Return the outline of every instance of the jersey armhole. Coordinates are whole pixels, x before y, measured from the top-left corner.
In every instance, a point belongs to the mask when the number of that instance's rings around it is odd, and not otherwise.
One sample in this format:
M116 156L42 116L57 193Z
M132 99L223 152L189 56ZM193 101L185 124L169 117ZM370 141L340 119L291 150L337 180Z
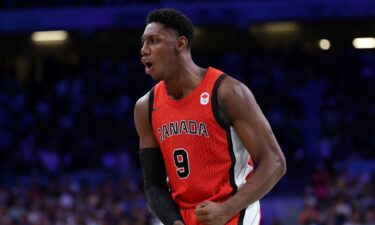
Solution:
M230 121L225 121L219 112L219 107L217 95L218 89L223 79L229 75L224 73L222 74L221 74L215 82L214 87L212 91L212 108L213 114L216 120L220 126L224 129L228 129L228 128L230 125Z
M150 90L149 94L149 98L148 107L149 111L148 113L149 117L149 121L151 129L152 129L152 114L153 110L154 98L154 87Z

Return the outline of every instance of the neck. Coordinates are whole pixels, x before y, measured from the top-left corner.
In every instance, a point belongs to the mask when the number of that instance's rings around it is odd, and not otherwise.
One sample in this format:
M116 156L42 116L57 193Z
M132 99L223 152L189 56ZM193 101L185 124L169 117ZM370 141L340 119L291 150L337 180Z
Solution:
M203 78L207 70L198 66L191 60L184 60L175 67L176 68L171 75L169 79L164 80L166 88L167 95L174 99L180 99L182 98L191 92L199 85Z

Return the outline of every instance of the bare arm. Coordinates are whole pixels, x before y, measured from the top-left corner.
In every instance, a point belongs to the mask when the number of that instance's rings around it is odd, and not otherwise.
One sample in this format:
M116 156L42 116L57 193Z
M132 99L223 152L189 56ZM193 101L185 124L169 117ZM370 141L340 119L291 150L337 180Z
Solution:
M183 225L182 219L179 213L179 210L172 198L166 183L166 174L164 162L161 152L153 135L151 126L149 121L148 106L149 99L148 94L137 101L134 113L135 126L140 139L140 158L143 175L145 193L150 207L162 222L167 225Z
M147 94L138 100L135 106L134 114L134 118L136 130L138 134L140 142L140 148L149 148L158 147L158 145L153 135L151 126L149 120L149 110L148 108L149 94Z
M250 90L246 86L230 77L226 77L222 82L218 90L218 100L220 108L232 123L240 139L257 165L253 175L241 189L234 195L221 204L209 203L204 203L197 207L197 217L202 219L203 224L223 224L232 217L250 204L260 199L270 191L286 172L286 163L285 158L275 137L268 122L263 114ZM216 221L212 222L211 218L219 218L219 214L221 221ZM208 211L202 211L205 207Z
M233 125L240 139L257 165L254 174L244 186L232 197L223 203L230 209L231 216L233 216L248 205L260 199L271 190L286 172L286 160L268 122L263 114L250 90L244 85L237 81L230 78L226 78L219 89L218 97L219 103L227 114Z

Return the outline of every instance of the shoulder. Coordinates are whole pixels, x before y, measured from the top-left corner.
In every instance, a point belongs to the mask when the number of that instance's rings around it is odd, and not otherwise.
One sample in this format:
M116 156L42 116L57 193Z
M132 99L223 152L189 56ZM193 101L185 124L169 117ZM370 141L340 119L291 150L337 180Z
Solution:
M145 148L154 147L158 146L154 138L151 125L150 118L149 108L150 94L151 91L146 94L137 100L134 111L134 121L136 130L140 139L140 148Z
M146 110L148 111L149 98L150 92L147 93L143 96L138 99L135 105L135 113Z
M255 118L259 117L261 112L253 94L249 88L243 83L237 80L230 76L226 76L221 83L218 89L217 94L217 99L219 107L227 119L233 123L236 121L251 120Z
M138 125L136 124L142 123L145 121L149 121L149 107L150 95L151 91L149 91L143 96L138 99L135 105L134 110L134 118L136 126Z
M235 101L235 102L251 98L253 98L252 92L250 90L245 84L232 77L228 75L222 81L219 87L218 88L218 98L219 102Z

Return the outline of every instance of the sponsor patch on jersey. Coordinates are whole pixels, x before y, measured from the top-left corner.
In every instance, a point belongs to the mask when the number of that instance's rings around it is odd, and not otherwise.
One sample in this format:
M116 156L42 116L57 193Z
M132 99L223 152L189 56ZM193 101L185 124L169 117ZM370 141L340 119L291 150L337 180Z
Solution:
M200 97L200 103L203 105L207 105L209 102L209 93L205 92L203 92Z

